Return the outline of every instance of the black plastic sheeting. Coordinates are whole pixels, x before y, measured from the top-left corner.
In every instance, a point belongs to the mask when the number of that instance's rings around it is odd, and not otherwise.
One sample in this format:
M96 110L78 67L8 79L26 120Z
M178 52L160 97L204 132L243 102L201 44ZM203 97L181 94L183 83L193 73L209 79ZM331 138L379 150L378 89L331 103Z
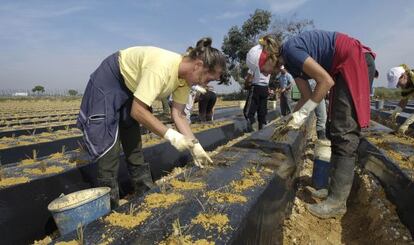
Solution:
M371 115L373 120L381 121L384 120L388 120L391 118L392 112L393 111L390 111L378 110L371 107ZM412 114L409 113L403 112L398 115L396 122L400 125L404 123L407 118ZM414 129L414 124L411 124L409 128Z
M76 127L76 124L72 123L68 123L68 124L52 126L33 127L23 128L25 129L6 130L0 131L0 138L3 137L17 137L23 135L30 135L42 133L52 131L63 130L67 128L72 128Z
M387 197L397 208L397 212L401 221L410 231L413 237L414 235L414 181L403 170L378 147L365 138L362 139L359 149L359 158L361 165L379 179L386 193ZM373 123L375 127L372 127L371 131L380 131L386 133L392 132L392 130L378 123Z
M51 216L47 209L47 205L54 199L62 193L69 193L94 186L96 178L96 164L92 163L87 165L54 175L40 178L30 182L5 188L0 190L0 230L1 244L26 244L36 239L41 239L47 234L56 229L55 225ZM189 152L180 153L173 148L169 143L162 143L143 149L144 158L150 165L154 180L164 175L177 166L182 166L188 162L191 158ZM206 150L211 150L220 145L243 134L245 129L245 119L235 119L233 123L227 124L219 128L215 128L196 133L197 137ZM130 187L129 178L126 168L126 163L122 159L119 174L119 178L121 195L126 193ZM276 118L277 112L273 111L268 114L268 120Z
M79 148L79 143L83 138L80 136L76 136L63 139L48 142L38 143L33 144L0 149L1 164L6 164L15 163L28 158L32 157L34 149L37 153L37 157L44 157L57 152L61 152L63 145L66 151L70 151ZM241 110L237 108L232 107L228 108L217 109L217 113L215 115L215 119L225 119L234 117L241 114ZM275 118L276 111L272 110L274 111L270 111L267 117L269 119ZM141 133L145 133L148 131L144 128L141 128Z
M300 132L290 132L286 142L273 143L270 139L274 129L274 124L262 130L254 133L249 137L219 153L213 160L219 162L223 159L231 159L231 165L227 166L216 167L210 170L191 169L193 173L192 180L206 183L207 189L195 191L177 191L184 195L185 200L167 209L151 209L152 215L141 225L129 230L118 227L110 227L101 218L84 227L84 244L98 244L111 238L111 244L157 244L173 233L172 223L178 218L182 227L187 227L182 230L183 235L191 235L193 241L200 239L214 240L215 244L276 244L282 242L282 222L290 210L294 195L294 188L289 183L290 175L284 175L285 166L292 166L291 175L296 165L292 152L300 152L306 140L306 131ZM265 181L264 185L255 186L241 193L249 200L243 204L220 204L208 201L204 194L209 190L225 190L231 181L241 179L241 174L244 169L261 166L272 168L275 172L262 175ZM205 211L228 215L231 228L225 232L218 232L214 229L206 230L198 225L191 225L191 220ZM124 213L128 212L130 205L134 204L137 208L143 202L145 197L141 197L132 200L114 211ZM55 241L69 241L77 238L75 231ZM272 158L271 153L278 153L287 157L283 160ZM153 188L150 193L160 191Z

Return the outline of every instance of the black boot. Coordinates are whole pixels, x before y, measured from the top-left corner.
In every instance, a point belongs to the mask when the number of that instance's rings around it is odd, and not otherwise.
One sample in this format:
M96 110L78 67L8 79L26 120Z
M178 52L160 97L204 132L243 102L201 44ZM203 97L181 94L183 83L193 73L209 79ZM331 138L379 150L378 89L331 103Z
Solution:
M141 165L136 165L128 164L128 168L131 179L133 186L135 195L140 196L144 194L147 191L155 186L153 182L148 162Z
M350 192L353 183L355 162L355 157L343 157L332 155L331 162L336 167L331 177L330 190L329 194L326 200L318 204L311 204L307 205L307 208L311 214L318 217L323 219L336 217L341 216L346 213L346 202Z
M247 124L246 131L249 132L253 132L254 131L253 127L253 123L249 120L247 120Z
M306 190L310 193L313 198L324 199L326 199L328 196L328 189L323 188L321 189L316 189L311 186L305 186Z
M317 133L317 137L319 140L323 140L327 139L326 135L326 131L324 130L318 130Z
M97 181L98 188L99 187L107 187L111 188L110 195L111 209L114 209L118 207L119 205L119 189L118 184L116 179L102 179L98 178Z

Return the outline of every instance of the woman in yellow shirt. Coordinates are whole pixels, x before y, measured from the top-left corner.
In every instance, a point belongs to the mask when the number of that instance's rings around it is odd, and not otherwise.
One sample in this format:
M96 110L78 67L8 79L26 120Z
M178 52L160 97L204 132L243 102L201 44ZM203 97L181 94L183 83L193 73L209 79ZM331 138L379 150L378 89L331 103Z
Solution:
M133 47L118 51L106 58L91 76L83 96L80 113L78 119L77 124L84 134L84 142L92 161L98 161L98 173L97 180L99 186L107 186L111 188L111 203L113 208L118 205L119 195L117 178L120 159L121 143L128 164L128 168L136 193L141 194L153 185L148 163L144 163L140 131L140 124L154 133L166 139L179 151L190 150L196 165L200 167L212 161L193 134L184 114L184 109L191 85L205 85L210 81L219 80L226 66L225 57L221 52L211 46L212 40L208 38L204 38L198 41L195 48L190 47L184 56L161 48L146 46ZM154 101L170 95L173 95L171 115L178 131L168 128L148 110Z

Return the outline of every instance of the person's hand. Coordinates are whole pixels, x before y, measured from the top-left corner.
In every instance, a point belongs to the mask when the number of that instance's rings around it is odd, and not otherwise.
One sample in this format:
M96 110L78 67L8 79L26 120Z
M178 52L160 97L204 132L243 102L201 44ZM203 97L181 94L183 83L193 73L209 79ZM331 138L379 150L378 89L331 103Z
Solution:
M412 115L408 118L406 120L399 128L398 131L399 134L405 135L409 127L413 122L414 124L414 114Z
M312 111L319 105L311 100L308 100L299 110L282 118L277 125L274 132L273 137L274 140L279 140L283 139L283 137L288 131L292 129L294 130L298 130L303 124L309 116Z
M409 127L409 125L406 125L405 124L401 125L398 129L398 134L405 135L405 134Z
M209 156L204 150L200 143L196 143L190 150L191 154L192 154L195 165L201 168L203 168L205 164L212 164L213 162L211 158Z
M392 112L391 119L393 123L395 123L397 119L397 118L399 115L403 110L400 106L396 106L394 110Z
M194 147L194 144L191 139L187 138L182 134L173 129L169 128L165 134L164 137L164 139L168 140L178 151L183 151L187 149L190 149Z
M309 99L300 109L292 114L292 118L289 121L287 125L287 127L291 128L296 130L300 128L309 116L312 111L317 107L318 103L316 103Z

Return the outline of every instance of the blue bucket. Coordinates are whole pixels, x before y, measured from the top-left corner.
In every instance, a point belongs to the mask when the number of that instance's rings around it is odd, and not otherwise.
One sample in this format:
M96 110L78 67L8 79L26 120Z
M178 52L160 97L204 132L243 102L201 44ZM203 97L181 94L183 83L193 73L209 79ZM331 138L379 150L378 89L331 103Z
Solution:
M52 201L48 206L48 210L52 213L53 217L61 235L64 235L76 230L79 224L83 226L109 213L110 211L110 196L109 194L111 189L108 187L101 187L97 188L93 188L79 191L62 196Z
M319 159L315 159L314 161L312 177L313 187L318 190L321 189L326 189L328 186L331 166L330 162L324 161Z

